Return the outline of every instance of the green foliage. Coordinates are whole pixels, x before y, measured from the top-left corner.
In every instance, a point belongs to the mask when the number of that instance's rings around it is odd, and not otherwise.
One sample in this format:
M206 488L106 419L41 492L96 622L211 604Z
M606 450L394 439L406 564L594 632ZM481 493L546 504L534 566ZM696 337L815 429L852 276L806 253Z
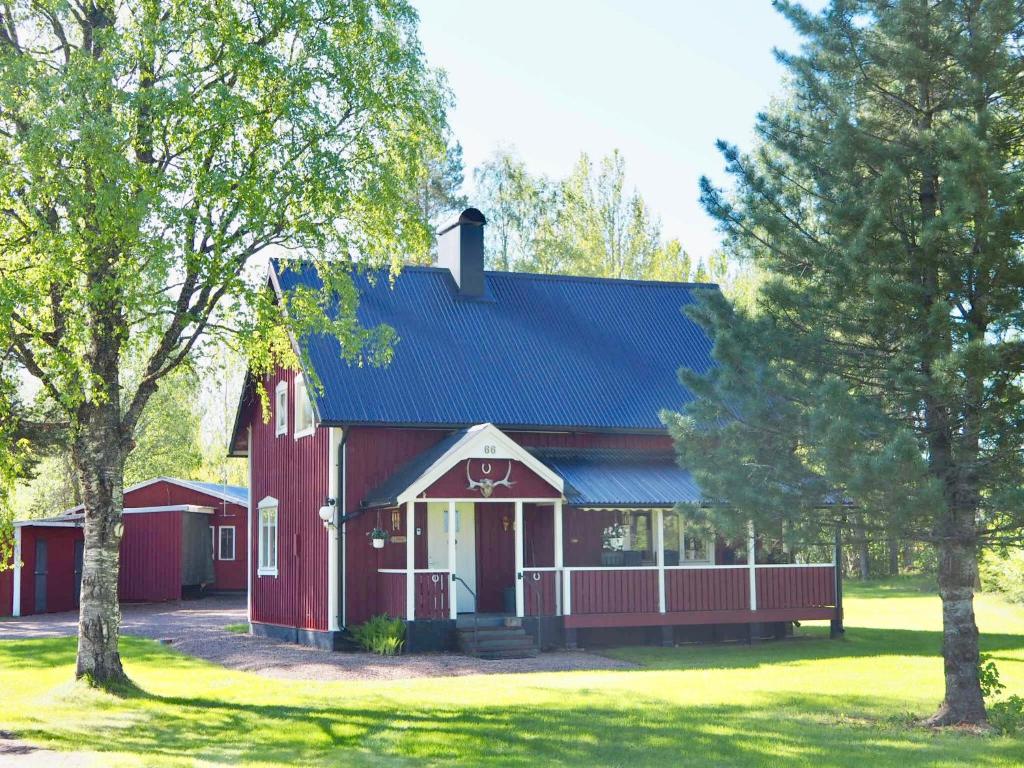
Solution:
M353 637L362 647L371 652L386 656L392 656L400 653L405 641L406 626L404 621L382 614L375 616L352 630Z
M233 623L223 627L226 631L237 634L249 634L250 630L250 627L248 623Z
M556 181L532 175L522 161L511 150L498 150L474 172L480 207L489 220L486 231L488 260L493 269L617 278L704 282L727 277L727 263L723 253L716 254L707 264L695 263L677 240L662 240L660 222L653 216L639 192L625 189L625 159L617 149L596 164L584 152L567 178Z
M1024 731L1024 697L1012 695L1004 699L990 704L987 709L989 724L996 733L1004 735L1015 736Z
M1024 550L1018 547L998 551L985 552L980 563L980 577L983 590L999 592L1013 603L1024 603Z
M978 671L979 682L984 699L999 695L1005 689L1005 685L1001 681L999 671L993 659L988 654L981 654L979 658Z
M729 257L754 263L764 274L752 311L713 296L693 314L714 339L717 365L707 376L682 375L699 399L682 414L667 416L682 459L710 498L728 499L730 505L707 511L715 527L736 530L753 518L760 529L810 541L825 538L847 515L841 505L821 502L854 499L868 538L931 542L957 539L968 553L980 544L1014 538L1024 523L1024 470L1018 450L1024 441L1020 293L1023 282L1024 178L1017 129L1022 121L1024 60L1015 44L1022 20L1011 3L988 3L975 13L958 4L917 5L835 1L817 15L789 2L777 4L805 41L799 53L778 55L790 74L788 99L757 118L758 146L748 155L723 142L720 146L736 187L729 194L702 180L702 202L722 228Z

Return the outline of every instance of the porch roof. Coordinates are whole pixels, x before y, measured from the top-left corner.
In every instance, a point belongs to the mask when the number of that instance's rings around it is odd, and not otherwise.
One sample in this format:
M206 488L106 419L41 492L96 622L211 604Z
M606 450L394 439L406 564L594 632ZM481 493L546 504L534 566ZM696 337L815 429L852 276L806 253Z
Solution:
M579 507L670 507L680 503L697 504L704 500L702 494L690 472L678 466L671 453L616 449L534 449L530 452L565 480L565 497L568 504Z

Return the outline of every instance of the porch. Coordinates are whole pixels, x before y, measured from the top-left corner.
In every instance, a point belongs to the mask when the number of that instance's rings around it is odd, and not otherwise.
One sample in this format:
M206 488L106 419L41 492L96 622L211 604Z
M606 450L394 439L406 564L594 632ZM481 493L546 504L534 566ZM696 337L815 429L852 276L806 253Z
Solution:
M571 644L577 631L604 628L763 624L815 619L840 620L841 602L832 543L794 553L772 543L751 529L742 541L692 537L676 503L699 503L699 494L686 472L675 466L671 456L568 455L526 450L489 424L456 433L419 460L396 474L367 504L390 519L392 537L376 574L379 611L407 620L419 632L448 632L459 616L476 613L500 614L553 627Z

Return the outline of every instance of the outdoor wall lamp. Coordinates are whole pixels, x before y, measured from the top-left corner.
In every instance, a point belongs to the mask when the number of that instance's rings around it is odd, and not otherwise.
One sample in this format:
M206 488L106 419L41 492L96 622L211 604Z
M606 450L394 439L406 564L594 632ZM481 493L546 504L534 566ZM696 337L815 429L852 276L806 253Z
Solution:
M328 529L336 527L336 504L335 499L328 497L325 501L324 505L319 508L319 516L323 523L324 527Z

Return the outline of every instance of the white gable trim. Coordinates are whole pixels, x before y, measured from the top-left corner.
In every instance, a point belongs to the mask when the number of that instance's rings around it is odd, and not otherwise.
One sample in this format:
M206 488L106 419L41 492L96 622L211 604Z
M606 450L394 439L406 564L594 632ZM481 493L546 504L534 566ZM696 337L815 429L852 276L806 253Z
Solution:
M562 478L490 422L471 427L463 437L397 496L397 503L402 504L414 500L460 462L468 459L511 460L519 461L560 493L564 493L564 482Z
M229 493L205 488L191 481L170 477L159 476L133 485L124 489L123 494L127 494L160 482L165 482L215 498L227 503L243 507L247 505L247 501ZM84 511L84 505L79 505L60 513L64 516ZM175 507L180 508L182 504Z

